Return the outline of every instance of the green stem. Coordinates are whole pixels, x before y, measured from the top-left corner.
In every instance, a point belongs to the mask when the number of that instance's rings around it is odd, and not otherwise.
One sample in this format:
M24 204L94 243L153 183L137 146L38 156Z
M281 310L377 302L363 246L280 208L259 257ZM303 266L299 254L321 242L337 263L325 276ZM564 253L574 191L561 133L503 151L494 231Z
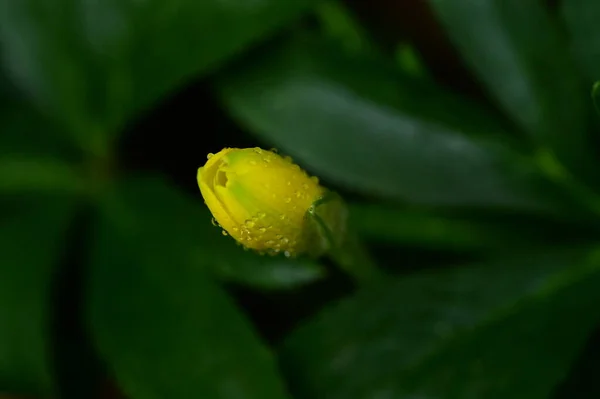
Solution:
M328 254L331 259L343 270L354 279L355 283L359 287L382 281L387 276L377 265L355 232L347 232L346 239L341 247L333 247Z
M339 196L333 193L329 193L315 202L309 211L309 215L318 227L321 236L325 243L326 253L340 268L353 278L356 285L360 287L384 280L385 275L372 258L354 230L347 226L347 208Z

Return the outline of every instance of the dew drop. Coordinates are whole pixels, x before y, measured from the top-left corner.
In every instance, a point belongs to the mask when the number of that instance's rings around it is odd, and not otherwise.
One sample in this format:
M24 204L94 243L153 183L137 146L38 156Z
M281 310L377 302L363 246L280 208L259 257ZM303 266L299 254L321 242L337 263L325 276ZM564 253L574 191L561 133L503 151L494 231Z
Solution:
M207 155L207 159L209 159L213 157L215 155L212 153L208 153Z
M301 198L303 197L303 193L299 191L295 192L295 194L297 198Z
M259 219L264 219L266 217L266 213L262 212L258 212L256 216Z
M265 227L261 227L260 229L259 227L259 231L262 235L263 234L266 232L266 228Z
M255 226L255 222L254 221L250 219L245 222L245 226L250 229L254 227Z
M266 245L270 247L271 247L276 243L272 240L269 240L265 242Z
M251 160L249 161L250 165L257 165L257 162L255 160Z
M279 216L280 221L281 220L285 220L286 219L286 215L284 214L283 214Z
M216 220L215 218L211 218L211 222L213 226L219 226L219 225Z
M289 203L287 204L291 203L292 199L290 197L286 197L284 201L286 202L284 203Z
M227 236L229 234L224 230L222 230L222 234L223 236Z
M240 230L236 227L232 227L234 228L232 229L234 232L238 232Z
M282 237L280 240L283 245L287 245L289 243L289 239L285 237Z
M274 153L278 153L279 151L279 150L275 148L271 148L270 151Z
M290 256L291 258L291 254L290 251L285 251L284 253L285 257L289 258Z
M257 147L255 147L254 150L256 153L261 154L262 154L263 150L261 148Z
M302 186L304 190L308 190L309 189L309 185L305 183L302 185Z
M291 186L292 184L292 182L291 181L287 181L286 185L287 183L287 186Z

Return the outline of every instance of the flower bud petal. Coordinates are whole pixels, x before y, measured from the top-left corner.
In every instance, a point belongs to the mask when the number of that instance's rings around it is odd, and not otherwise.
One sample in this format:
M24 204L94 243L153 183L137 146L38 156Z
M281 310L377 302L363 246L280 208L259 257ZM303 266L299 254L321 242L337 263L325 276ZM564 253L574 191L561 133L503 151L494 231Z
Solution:
M308 251L315 233L307 218L307 212L313 203L323 195L324 191L315 178L311 178L288 158L259 148L238 149L228 148L210 157L204 167L199 168L197 176L199 187L207 205L220 226L235 239L246 247L269 253L284 253L290 257Z

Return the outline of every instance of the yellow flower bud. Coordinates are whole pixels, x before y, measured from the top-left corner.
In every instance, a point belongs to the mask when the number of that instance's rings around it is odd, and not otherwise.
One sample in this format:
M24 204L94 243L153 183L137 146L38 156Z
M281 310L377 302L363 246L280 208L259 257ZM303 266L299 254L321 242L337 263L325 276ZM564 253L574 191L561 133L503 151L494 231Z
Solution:
M236 148L227 148L214 155L209 154L207 163L198 170L197 178L200 190L208 207L216 221L226 232L245 247L270 254L282 253L289 257L310 251L315 241L315 231L307 217L307 212L315 202L323 196L324 190L319 184L317 179L309 176L297 165L293 164L289 157L283 157L273 152L255 148L240 149Z

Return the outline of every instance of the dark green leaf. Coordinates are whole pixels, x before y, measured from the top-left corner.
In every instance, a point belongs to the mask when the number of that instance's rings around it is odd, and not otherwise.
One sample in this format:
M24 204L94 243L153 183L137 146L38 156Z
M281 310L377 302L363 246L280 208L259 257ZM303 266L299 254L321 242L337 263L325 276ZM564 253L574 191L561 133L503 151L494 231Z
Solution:
M36 158L46 158L50 156L58 158L70 158L70 149L64 140L60 137L59 128L53 121L43 115L29 103L19 98L12 97L0 103L0 157L22 156Z
M223 280L265 290L271 290L290 289L319 280L325 276L325 271L323 267L311 261L304 259L292 261L282 256L274 258L261 258L255 255L251 256L239 256L235 255L213 260L216 275ZM232 247L228 245L223 245L223 249L218 251L214 248L209 251L198 252L198 256L206 257L207 253L212 254L226 251L226 247ZM240 248L230 250L237 252Z
M51 121L44 117L32 107L19 99L13 98L0 103L0 192L7 193L30 192L34 193L49 192L64 192L79 193L83 191L85 187L84 177L72 166L65 159L68 152L61 141L55 135L57 127Z
M10 193L25 192L38 193L46 191L55 192L80 193L84 190L84 181L70 165L56 159L49 158L45 159L41 158L17 157L0 157L0 193Z
M596 81L593 86L591 94L593 103L598 115L600 115L600 81Z
M539 399L548 398L551 391L564 376L585 339L600 317L596 308L600 295L597 289L600 279L597 257L590 262L588 250L554 251L480 266L417 274L365 291L323 312L288 338L283 347L281 356L298 398L320 399L387 398L439 398L450 399L491 398Z
M309 41L274 49L252 62L246 62L223 76L218 86L222 99L236 117L267 142L291 154L319 175L352 189L397 200L436 205L506 206L537 209L550 208L551 196L535 192L538 177L529 165L522 164L517 156L505 148L482 138L470 138L465 134L494 134L506 138L500 122L476 106L435 88L401 79L389 68L376 61L345 57L334 50Z
M440 249L480 251L481 250L506 252L508 248L514 249L521 248L544 247L560 242L576 243L590 236L590 230L575 223L566 223L518 214L490 214L474 215L469 212L441 212L432 210L358 203L350 205L350 220L361 236L368 241L393 243L401 245Z
M568 166L580 169L583 155L587 149L586 125L587 115L586 99L568 50L542 1L502 0L428 0L466 61L506 113L541 144L552 148Z
M272 355L260 341L248 322L223 290L210 279L208 265L215 259L228 254L205 251L203 262L198 262L192 251L194 242L204 238L191 230L197 219L185 198L159 180L128 181L121 191L106 198L98 222L92 253L92 271L89 283L89 321L99 351L127 395L132 399L173 398L243 398L278 399L287 397L278 375ZM221 235L215 228L214 235Z
M243 50L245 46L286 25L301 12L308 8L315 0L293 0L282 2L277 0L233 1L209 0L88 1L78 0L23 1L0 1L0 41L6 54L5 60L17 83L31 95L44 107L51 109L70 126L75 140L87 150L102 154L107 150L106 134L110 133L134 112L149 105L190 77L214 68L228 58Z
M588 83L591 84L600 79L600 23L600 3L594 0L569 0L560 2L562 11L570 35L571 43L570 41L571 48L581 69L585 74Z
M55 390L50 353L51 348L52 286L56 264L61 259L64 244L63 240L70 220L69 203L58 198L41 197L35 200L15 200L4 197L0 203L2 209L0 228L0 392L4 392L42 397L50 397Z

